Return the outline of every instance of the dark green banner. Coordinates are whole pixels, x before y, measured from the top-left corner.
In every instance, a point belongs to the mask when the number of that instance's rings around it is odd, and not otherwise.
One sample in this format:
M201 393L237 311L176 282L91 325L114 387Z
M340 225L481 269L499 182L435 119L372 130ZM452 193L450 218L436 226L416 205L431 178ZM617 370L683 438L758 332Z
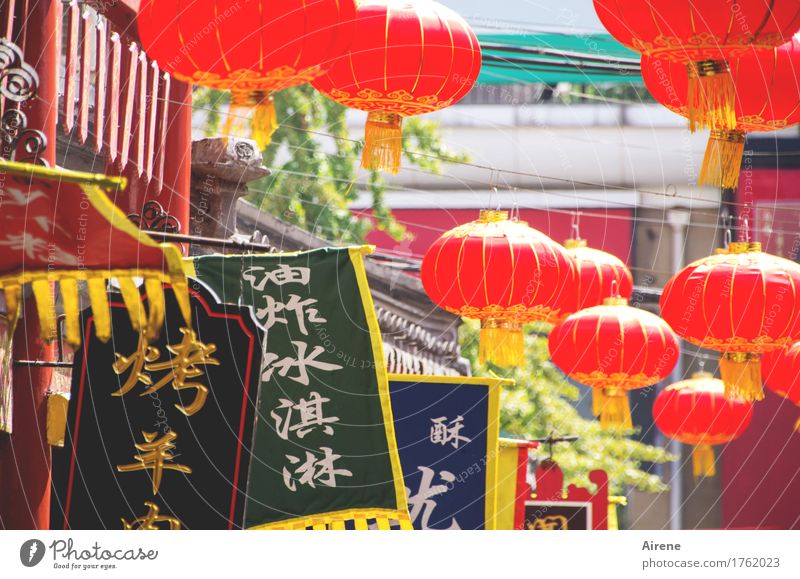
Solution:
M407 526L408 515L394 432L380 335L361 257L369 248L343 248L289 254L197 257L189 274L207 284L224 302L251 306L265 336L262 352L261 380L244 526L252 528L345 528L345 520L362 529L373 519L382 528L395 519Z

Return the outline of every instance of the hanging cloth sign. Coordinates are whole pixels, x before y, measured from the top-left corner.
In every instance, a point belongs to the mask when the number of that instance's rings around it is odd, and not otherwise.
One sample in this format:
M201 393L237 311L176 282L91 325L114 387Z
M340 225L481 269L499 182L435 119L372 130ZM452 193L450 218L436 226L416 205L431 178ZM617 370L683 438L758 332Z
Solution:
M37 303L43 340L55 337L56 316L51 283L57 281L66 317L65 330L67 342L76 346L80 343L79 304L79 281L86 282L95 320L96 335L102 340L109 340L111 327L106 297L106 287L108 278L118 278L133 327L143 330L149 339L155 339L161 327L164 312L161 282L171 282L185 319L189 320L189 307L185 276L182 271L180 250L175 245L156 243L129 221L107 196L106 191L125 187L125 180L0 160L0 288L4 293L6 308L12 328L18 315L23 284L30 283ZM143 277L149 293L149 307L147 316L132 277Z
M491 530L495 528L497 457L499 429L499 393L501 385L512 381L487 378L391 374L389 380L396 435L403 470L411 520L416 530Z
M264 332L260 390L245 518L246 527L260 529L349 528L366 529L371 523L387 530L393 520L410 529L402 474L396 445L381 338L362 258L372 247L330 248L290 254L198 257L187 263L188 274L208 284L225 302L251 305Z
M166 322L160 338L149 343L129 324L124 301L119 294L108 294L114 340L105 343L97 338L96 316L85 310L81 323L84 346L76 351L64 448L53 450L53 496L51 502L51 529L234 529L242 527L258 381L261 336L248 308L220 304L212 293L195 281L189 291L193 325L186 325L172 289L165 288Z

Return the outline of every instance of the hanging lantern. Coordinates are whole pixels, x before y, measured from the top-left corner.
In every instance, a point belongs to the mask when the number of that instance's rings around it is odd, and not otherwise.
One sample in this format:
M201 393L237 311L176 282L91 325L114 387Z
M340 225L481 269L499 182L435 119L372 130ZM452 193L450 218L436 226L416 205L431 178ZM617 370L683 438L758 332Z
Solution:
M761 354L782 349L800 338L800 297L796 290L800 285L800 264L762 252L760 243L735 242L730 244L727 251L698 260L680 271L665 284L660 302L663 317L682 338L698 346L722 352L720 371L726 387L726 398L739 397L748 401L763 399L760 363Z
M737 188L746 133L780 130L800 122L800 84L797 77L800 67L800 38L795 38L780 47L762 51L750 50L739 58L731 61L731 75L737 87L735 110L737 122L736 128L729 130L721 129L712 131L699 176L698 182L725 188ZM656 57L643 56L641 62L642 75L647 88L655 99L669 109L684 116L688 116L688 84L681 64L667 62Z
M693 472L695 477L704 476L712 476L716 474L714 453L712 446L729 442L743 433L750 424L752 417L752 403L737 399L726 400L724 394L725 387L722 381L714 378L712 374L701 372L695 374L689 379L678 382L667 387L656 397L653 407L653 417L658 428L668 437L693 446Z
M753 49L768 50L788 42L800 28L800 0L736 0L693 0L689 2L676 2L672 0L594 0L595 11L607 30L622 44L647 56L684 65L688 88L687 101L687 114L691 131L705 127L721 130L736 129L734 80L730 74L729 61ZM749 88L738 86L739 91Z
M762 357L762 375L764 383L770 390L792 402L800 408L800 342L796 342L787 348L767 353ZM795 430L800 432L800 418L795 425Z
M604 305L587 308L571 315L554 327L549 336L548 346L552 362L571 378L593 389L593 414L599 416L602 428L632 428L627 391L652 385L667 377L674 367L681 352L677 336L663 320L646 311L628 306L626 298L612 297L605 300Z
M509 219L506 211L482 211L478 220L457 227L443 234L428 250L422 262L421 275L423 285L430 299L444 309L456 315L481 321L479 358L481 362L488 361L500 366L521 365L524 361L523 324L547 319L556 314L564 293L574 279L574 265L562 246L525 223Z
M467 23L455 12L433 1L409 2L398 0L366 0L358 4L354 38L349 53L337 59L325 74L313 81L313 86L332 99L349 107L368 112L362 167L373 170L387 170L395 174L399 169L402 149L401 118L432 112L454 104L468 93L477 79L481 65L481 50L476 36Z
M352 38L353 20L355 16L355 0L256 0L248 2L229 0L142 0L137 19L140 40L147 54L158 61L159 67L180 80L211 88L232 91L226 133L238 132L250 120L253 137L263 149L268 143L277 125L272 93L308 82L322 74L331 61L347 49Z
M576 264L576 282L565 293L566 298L557 318L550 321L557 324L571 314L590 307L602 305L606 298L617 296L627 299L631 297L633 290L633 277L625 263L615 256L604 251L588 247L586 239L566 239L564 246Z

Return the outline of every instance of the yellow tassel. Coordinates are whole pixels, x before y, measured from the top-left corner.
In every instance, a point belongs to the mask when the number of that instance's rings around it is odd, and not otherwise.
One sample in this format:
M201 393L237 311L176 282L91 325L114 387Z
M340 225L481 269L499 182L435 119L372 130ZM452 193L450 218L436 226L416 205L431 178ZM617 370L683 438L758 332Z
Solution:
M231 90L230 104L224 128L225 135L243 135L248 134L254 139L261 150L265 149L270 143L272 135L278 127L277 116L272 95L267 92L261 91Z
M59 280L59 287L65 314L65 330L67 343L76 348L80 345L80 306L77 280L73 279L66 278Z
M127 309L132 327L135 331L141 331L146 333L144 310L139 292L133 280L129 278L119 278L118 280L122 297Z
M62 393L52 393L48 395L47 404L46 429L48 444L52 446L62 447L64 446L69 400L69 396Z
M708 128L720 130L734 130L737 125L735 110L735 88L727 62L715 60L706 60L687 64L688 80L687 110L690 130L694 132L699 129Z
M724 354L720 361L720 373L725 386L725 399L741 399L747 401L758 401L764 398L761 376L760 356L756 354L735 352Z
M391 528L390 523L388 519L379 517L380 518L376 518L376 521L378 530L386 531L391 530Z
M52 341L56 336L56 315L53 294L53 289L50 282L46 279L38 280L32 282L32 288L36 301L40 324L40 334L42 339L46 341Z
M693 474L695 478L702 477L712 477L716 475L715 461L715 457L713 449L709 444L699 444L694 447L692 454L693 470Z
M621 429L633 429L627 392L614 388L609 388L604 390L604 401L600 413L600 423L602 429L618 430Z
M161 280L154 278L148 278L145 281L149 313L148 317L146 337L149 343L157 340L163 324L165 313L165 303Z
M355 530L368 530L369 528L368 524L365 518L359 517L354 519L355 525Z
M95 333L98 339L105 343L111 338L111 325L108 301L107 298L107 281L103 278L90 278L87 282L90 301L94 319Z
M19 285L8 285L3 288L9 325L9 329L12 335L19 317L21 305L22 287Z
M399 521L401 530L414 530L414 529L413 525L409 519L400 519Z
M795 426L794 428L796 432L800 433L800 418L798 418L795 424Z
M502 367L521 366L524 362L524 338L520 324L502 320L483 320L481 326L479 348L479 363L489 362Z
M331 524L331 530L345 530L345 523L342 519L337 521L333 521Z
M592 388L592 414L597 417L601 416L602 409L605 403L605 396L602 388Z
M181 279L173 277L171 281L174 296L177 302L187 328L191 328L192 326L191 306L188 288L188 284L185 278Z
M729 189L733 189L738 186L742 157L745 145L745 133L741 131L712 131L705 153L699 176L698 183Z
M377 171L383 170L395 174L399 171L401 165L402 147L402 117L397 113L371 112L368 116L365 132L365 141L361 164L362 168Z

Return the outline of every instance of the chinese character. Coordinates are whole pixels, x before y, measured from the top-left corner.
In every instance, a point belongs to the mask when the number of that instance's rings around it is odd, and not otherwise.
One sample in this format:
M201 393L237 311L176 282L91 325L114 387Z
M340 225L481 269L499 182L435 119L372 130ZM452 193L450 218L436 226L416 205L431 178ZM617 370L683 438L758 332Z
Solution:
M129 524L125 518L121 519L124 530L166 530L156 525L159 523L167 523L169 526L169 530L181 530L181 523L177 518L161 515L159 514L160 510L158 506L150 501L143 504L148 507L149 511L146 515L135 519Z
M112 393L112 396L122 396L131 390L137 382L141 382L147 385L151 385L152 381L149 375L143 372L144 368L146 362L156 362L160 356L160 352L157 348L149 346L142 333L140 332L136 351L129 356L124 356L118 353L115 353L116 360L112 366L114 371L117 375L121 375L130 368L133 367L126 381L118 391Z
M146 442L135 444L135 448L141 453L134 457L136 463L116 466L119 472L131 472L141 470L152 470L152 488L154 496L159 491L163 470L167 469L179 471L188 474L192 474L192 469L186 465L168 463L175 458L170 452L176 447L173 443L178 434L174 432L169 432L157 440L157 432L142 432Z
M265 272L265 267L252 267L242 273L242 278L250 284L256 291L262 291L268 282L281 286L288 283L297 283L303 285L308 285L310 278L310 268L304 267L292 267L286 264L281 264L275 269L269 272ZM262 273L264 277L258 283L255 273Z
M311 298L302 301L299 296L295 294L290 294L290 298L287 303L278 302L271 296L267 295L263 296L268 306L256 310L256 316L258 320L263 322L264 329L268 330L277 323L288 324L286 318L276 316L282 312L294 312L299 328L303 335L308 335L305 323L307 315L309 322L317 323L328 322L325 318L320 317L317 309L309 306L316 304L318 300Z
M568 518L562 515L553 515L535 519L532 523L527 521L527 526L528 530L568 530Z
M422 474L417 494L413 494L407 486L406 491L411 521L415 523L421 514L421 526L422 530L430 530L430 518L438 503L432 498L444 494L450 490L450 483L455 482L455 477L451 472L443 470L439 472L439 476L446 484L432 485L434 477L434 470L420 465L418 469ZM454 516L447 530L461 530Z
M331 487L336 487L336 476L352 477L352 472L345 469L335 469L334 462L342 456L335 454L327 447L320 448L324 453L324 457L318 460L313 453L306 451L306 460L292 473L299 476L298 482L316 489L315 482ZM296 491L296 484L289 470L284 466L283 471L283 479L287 488L292 491ZM290 455L285 456L293 466L301 462L300 458Z
M460 442L468 443L472 440L458 433L464 428L462 416L458 416L448 423L447 417L442 417L431 419L432 423L430 434L430 442L444 446L449 442L453 448L458 448Z
M322 426L323 432L329 435L333 435L334 431L330 424L339 421L339 417L324 417L322 407L323 403L331 401L330 399L321 397L317 392L311 392L308 400L302 399L295 405L290 400L281 398L279 406L271 412L271 416L275 421L277 434L286 441L290 432L296 432L298 438L302 439L317 426ZM299 412L299 421L292 425L291 420L294 410ZM285 416L282 416L276 411L286 409Z
M170 373L142 393L140 396L150 395L172 381L173 390L195 389L196 393L195 398L189 406L174 405L186 416L191 416L200 410L205 403L208 393L208 388L202 384L194 382L185 382L190 378L195 378L203 375L204 371L196 366L215 365L220 365L219 361L210 356L217 350L215 344L205 344L197 339L195 332L187 328L180 328L183 338L179 344L168 345L167 349L174 355L171 360L160 362L147 363L144 368L150 372L170 370Z
M262 381L267 381L271 379L274 370L277 368L281 377L286 377L289 371L296 366L297 370L297 376L288 376L293 380L306 386L310 383L306 367L310 367L325 371L331 371L341 369L341 365L324 362L315 359L326 350L321 346L315 346L309 355L306 357L307 344L299 341L291 341L297 352L297 358L286 357L278 361L279 356L273 353L265 353L262 366Z

